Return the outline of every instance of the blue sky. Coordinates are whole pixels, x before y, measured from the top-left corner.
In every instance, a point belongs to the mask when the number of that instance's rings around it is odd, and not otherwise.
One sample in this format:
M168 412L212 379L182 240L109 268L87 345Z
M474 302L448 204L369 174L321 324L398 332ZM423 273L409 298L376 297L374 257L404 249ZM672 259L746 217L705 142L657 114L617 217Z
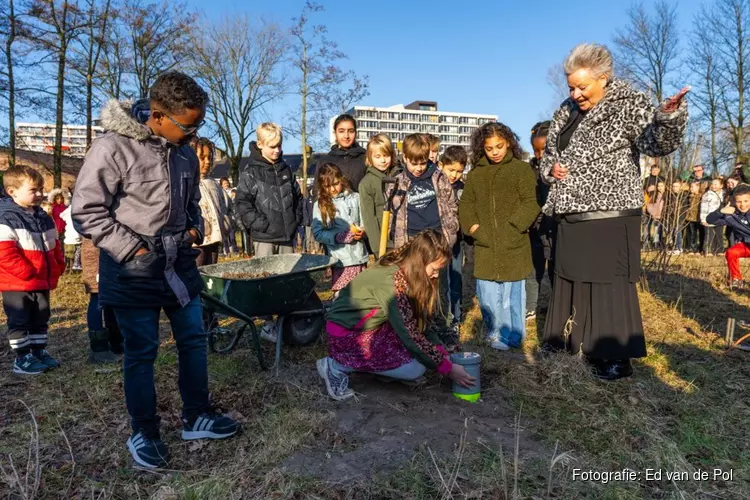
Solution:
M562 60L573 46L585 41L611 44L616 29L626 24L626 13L631 1L588 2L483 0L473 2L392 0L369 2L329 0L321 2L326 9L315 20L327 26L330 36L350 58L341 65L370 77L370 94L361 104L376 106L406 104L415 100L435 100L441 110L495 114L518 133L527 149L530 129L535 122L548 116L558 102L546 80L548 68ZM266 19L286 23L301 10L305 0L276 0L272 2L252 2L229 0L212 0L210 13L205 11L205 2L190 0L190 4L210 18L247 10ZM700 5L699 0L678 1L678 21L683 32L688 30ZM288 101L268 108L271 118L281 120L292 103ZM285 152L297 152L299 142L290 138L285 145ZM645 0L643 4L650 8L654 1Z
M322 0L325 11L315 15L313 22L327 25L329 35L350 58L341 65L370 78L370 94L360 105L387 106L421 100L437 100L440 109L447 111L495 114L518 133L527 151L531 126L539 120L548 118L559 102L546 79L549 67L561 62L572 47L583 41L611 44L615 30L627 24L626 11L632 3L628 0L573 2L546 0L527 1L481 0L459 2L415 0L381 0L374 2ZM206 0L187 0L189 7L200 12L202 18L217 19L239 13L246 13L288 26L304 5L304 0L276 0L269 2L238 0L211 0L209 11ZM695 15L700 10L700 0L673 0L678 6L678 20L683 34L689 30ZM282 122L299 99L295 97L270 105L266 110L270 119ZM299 152L299 141L288 137L284 148L287 153ZM644 5L650 8L654 0L644 0ZM683 47L688 44L687 36L682 36ZM22 117L25 122L35 117Z

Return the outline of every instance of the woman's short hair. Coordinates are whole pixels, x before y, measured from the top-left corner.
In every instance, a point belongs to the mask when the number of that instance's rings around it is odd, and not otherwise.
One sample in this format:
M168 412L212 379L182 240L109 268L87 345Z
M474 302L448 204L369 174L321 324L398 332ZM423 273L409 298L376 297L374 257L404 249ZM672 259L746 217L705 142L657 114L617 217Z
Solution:
M575 46L565 60L563 65L566 76L584 68L588 69L597 77L603 74L611 81L614 77L614 73L612 56L609 50L605 45L597 44L584 43Z

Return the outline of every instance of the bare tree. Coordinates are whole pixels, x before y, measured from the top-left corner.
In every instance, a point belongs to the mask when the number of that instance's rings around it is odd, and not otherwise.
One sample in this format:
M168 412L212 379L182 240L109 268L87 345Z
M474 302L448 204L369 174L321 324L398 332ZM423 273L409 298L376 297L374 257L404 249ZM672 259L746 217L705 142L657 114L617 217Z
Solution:
M190 55L190 43L192 27L197 16L187 10L187 6L183 3L164 0L160 3L144 4L143 0L127 0L120 14L130 45L129 49L131 68L138 96L146 96L151 86L159 74L173 69Z
M16 157L15 120L15 81L13 56L14 54L13 45L16 40L17 32L17 20L15 12L14 0L10 0L0 8L0 33L4 39L3 50L3 66L0 70L0 92L3 96L7 96L7 104L9 136L9 166L14 166Z
M718 60L714 45L705 32L705 19L704 14L698 14L693 24L691 50L687 58L687 67L694 83L691 101L693 105L698 111L698 119L708 130L708 144L713 172L719 173L719 146L718 142L721 124L720 107L720 78Z
M369 83L367 77L358 77L351 71L346 71L337 65L338 60L346 59L346 55L338 49L338 45L326 38L327 28L322 25L311 25L310 16L324 10L323 5L307 1L299 17L294 18L291 33L293 40L293 65L298 72L294 91L301 99L299 117L295 114L288 128L300 138L302 150L302 180L303 191L306 195L308 164L308 144L326 128L330 115L340 113L348 109L354 103L369 95Z
M277 25L253 21L246 15L228 17L220 23L207 26L202 34L196 34L191 43L193 54L191 63L193 72L210 95L208 117L225 147L232 177L236 185L238 178L240 161L254 131L255 120L263 107L284 95L286 91L285 79L281 71L287 48L287 42L283 32Z
M721 113L732 138L734 157L738 156L744 152L747 103L747 86L750 81L750 4L749 0L717 0L702 14L703 34L710 40L712 52L715 56L719 83L717 87Z
M628 12L628 24L625 28L618 30L614 40L616 48L616 61L618 69L624 77L648 93L659 103L666 97L665 90L670 75L677 69L678 59L679 30L677 26L676 5L671 6L662 0L656 2L653 16L648 15L642 3L631 7Z
M561 62L548 68L546 79L547 83L554 93L554 98L557 106L562 101L569 97L569 88L563 65Z
M132 58L128 49L129 44L125 35L125 28L117 11L112 10L103 42L101 58L96 68L97 74L95 79L101 91L110 98L119 99L123 97L134 97L136 88L131 83L130 73L132 66Z
M71 67L75 72L77 76L76 80L82 81L85 88L85 98L84 109L86 129L86 149L90 147L92 140L93 111L95 80L98 65L105 41L107 30L109 26L111 0L105 0L102 6L97 0L86 0L86 6L85 15L87 19L86 25L81 35L77 38L73 48L71 59Z
M72 2L68 0L30 0L28 12L34 20L34 25L31 36L38 49L48 54L56 69L56 96L55 117L56 127L53 154L53 175L55 187L60 187L62 182L62 138L64 119L65 87L68 51L72 41L86 25L87 19L80 11L76 2Z

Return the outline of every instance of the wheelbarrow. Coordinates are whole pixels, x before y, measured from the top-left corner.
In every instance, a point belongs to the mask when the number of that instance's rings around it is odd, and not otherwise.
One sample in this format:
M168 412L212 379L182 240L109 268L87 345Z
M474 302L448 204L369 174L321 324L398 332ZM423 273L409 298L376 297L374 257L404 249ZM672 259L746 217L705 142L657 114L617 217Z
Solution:
M288 254L255 258L199 267L205 286L201 294L208 321L207 330L209 347L212 352L224 354L233 350L244 333L249 330L259 363L265 371L275 365L278 372L281 357L282 343L297 345L308 345L316 340L324 327L326 309L315 291L316 279L322 272L336 264L338 260L329 256L306 254ZM277 315L275 327L277 333L275 363L270 366L262 352L259 333L254 323L255 319Z

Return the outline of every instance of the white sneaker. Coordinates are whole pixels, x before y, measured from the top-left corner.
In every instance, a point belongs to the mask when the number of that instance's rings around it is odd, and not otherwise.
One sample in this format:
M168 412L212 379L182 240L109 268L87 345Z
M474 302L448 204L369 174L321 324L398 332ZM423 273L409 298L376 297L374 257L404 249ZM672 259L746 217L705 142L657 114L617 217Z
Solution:
M265 322L261 329L260 333L260 337L263 339L273 343L276 343L278 339L278 335L276 329L276 323L270 320Z
M342 401L354 396L354 392L348 388L348 376L344 373L333 368L330 364L330 358L327 357L317 360L316 365L318 373L325 382L327 391L330 397L335 400Z
M510 348L510 346L506 344L499 339L498 338L488 337L487 340L490 345L491 348L502 351L508 351Z

